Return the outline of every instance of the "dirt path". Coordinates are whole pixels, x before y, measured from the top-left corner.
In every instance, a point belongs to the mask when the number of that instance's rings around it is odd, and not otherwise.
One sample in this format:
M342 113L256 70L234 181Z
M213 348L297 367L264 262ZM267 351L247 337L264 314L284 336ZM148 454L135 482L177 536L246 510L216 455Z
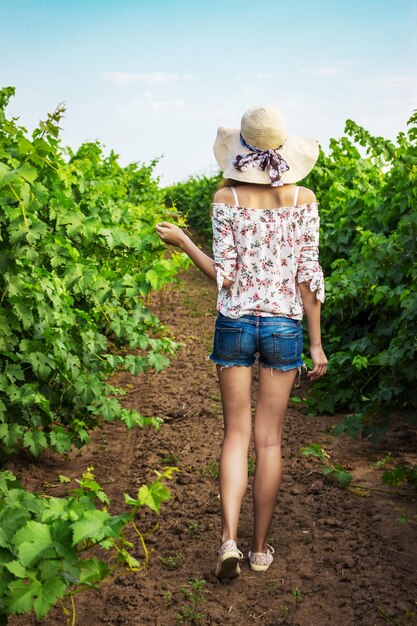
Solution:
M360 626L417 624L417 526L396 524L399 507L416 512L416 500L396 497L382 485L372 464L387 452L416 459L416 433L404 426L376 446L343 438L335 439L325 431L337 420L333 417L308 418L293 403L288 410L284 446L284 478L269 541L276 549L275 562L267 573L254 575L245 561L240 579L221 585L212 574L219 542L219 503L216 476L222 433L221 407L215 367L205 356L210 351L215 312L215 288L194 269L188 270L179 286L170 288L154 297L153 309L184 347L168 369L136 378L126 374L118 374L118 380L127 386L126 406L138 408L144 415L159 415L166 420L160 431L128 431L120 425L107 424L103 430L93 435L91 446L62 460L48 453L38 462L20 459L12 469L28 487L49 492L46 483L55 483L60 472L75 479L88 465L93 463L98 481L104 484L112 500L111 512L119 512L125 491L132 494L163 465L177 465L181 470L171 487L173 497L156 517L144 512L138 526L151 533L146 540L152 551L150 567L142 574L119 576L96 592L89 592L77 597L77 622L78 626L119 625L143 625L166 626L195 623L239 626L246 624L309 626ZM351 469L355 483L386 489L389 495L373 491L343 490L322 475L319 461L300 456L300 447L313 442L322 443L335 461ZM242 508L239 547L247 554L251 535L251 497L250 486ZM183 589L203 577L201 600L194 603L185 597ZM42 622L47 626L67 623L57 608ZM36 622L24 616L10 620L11 625L29 626Z

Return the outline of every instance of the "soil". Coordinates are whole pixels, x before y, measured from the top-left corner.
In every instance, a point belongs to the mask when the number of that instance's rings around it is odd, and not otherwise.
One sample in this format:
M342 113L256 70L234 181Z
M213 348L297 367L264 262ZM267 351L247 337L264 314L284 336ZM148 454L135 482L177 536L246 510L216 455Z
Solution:
M119 574L96 590L87 591L76 598L76 623L80 626L112 625L165 626L184 624L328 626L357 626L417 624L417 555L416 494L404 487L400 496L382 483L374 463L390 452L397 459L416 462L417 433L400 420L378 444L332 436L329 428L343 416L308 417L294 401L289 403L283 449L285 471L269 541L275 548L275 561L267 573L254 574L245 560L240 578L221 584L213 574L220 537L219 499L216 475L222 437L222 412L215 366L205 358L210 351L215 315L215 287L192 267L181 276L180 283L154 295L152 309L183 347L167 369L136 377L118 372L114 381L128 389L123 403L147 416L160 416L165 420L159 431L144 429L127 430L121 423L104 424L103 430L93 433L91 445L64 458L47 452L37 461L23 455L14 458L9 466L28 489L56 495L65 491L56 478L63 473L74 481L90 464L112 500L111 513L123 511L123 493L135 494L139 486L152 480L154 470L173 464L181 469L170 485L172 499L162 506L160 516L144 509L138 522L151 552L149 565L143 573ZM352 471L354 488L344 489L323 474L320 460L300 455L300 448L313 442L323 444L332 461ZM250 547L252 516L250 483L241 514L239 546L246 555ZM203 578L201 600L193 604L184 595L191 582ZM46 626L68 623L58 605L42 622ZM11 617L10 626L33 626L36 622L32 616ZM304 395L310 383L304 379L293 395ZM396 520L404 512L411 521L400 525ZM136 557L143 557L138 541L133 538ZM252 395L256 397L257 375L255 370Z

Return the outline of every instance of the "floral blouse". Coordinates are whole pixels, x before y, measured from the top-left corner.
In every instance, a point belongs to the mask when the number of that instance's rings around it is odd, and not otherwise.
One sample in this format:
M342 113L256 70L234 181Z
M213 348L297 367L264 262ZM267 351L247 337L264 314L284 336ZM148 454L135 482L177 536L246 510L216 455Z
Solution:
M324 302L324 282L323 273L318 261L319 249L319 225L318 202L296 206L267 209L255 209L221 203L213 203L212 217L214 262L217 276L218 295L217 310L227 317L238 318L244 315L281 316L302 320L304 311L298 282L310 282L310 288L320 301ZM223 288L223 282L225 278L233 282L230 288Z

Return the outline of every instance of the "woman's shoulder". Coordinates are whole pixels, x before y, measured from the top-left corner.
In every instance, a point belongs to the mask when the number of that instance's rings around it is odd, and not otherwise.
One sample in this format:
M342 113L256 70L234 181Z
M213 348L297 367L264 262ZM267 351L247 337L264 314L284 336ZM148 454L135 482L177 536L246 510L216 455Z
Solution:
M298 200L298 205L303 205L316 204L317 202L316 196L314 192L306 187L301 187L300 185L299 189Z
M271 190L265 197L265 189L260 202L259 195L259 186L249 185L241 185L239 189L239 197L238 201L231 187L223 187L215 193L211 209L211 215L223 219L239 218L248 219L257 219L261 216L264 221L266 214L269 222L278 219L292 219L297 215L301 218L318 217L318 204L314 191L305 187L290 185ZM258 205L263 204L264 209Z
M230 187L224 187L218 190L217 190L215 194L214 195L213 202L217 204L234 204L234 198L233 193Z

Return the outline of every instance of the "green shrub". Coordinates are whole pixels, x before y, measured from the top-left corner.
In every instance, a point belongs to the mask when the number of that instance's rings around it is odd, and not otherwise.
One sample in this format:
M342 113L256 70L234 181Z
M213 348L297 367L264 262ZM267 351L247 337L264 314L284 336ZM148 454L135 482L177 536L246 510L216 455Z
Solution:
M416 260L417 224L417 113L408 122L409 132L399 134L396 143L372 135L350 120L346 125L347 137L331 141L329 156L321 153L319 163L304 182L317 192L320 203L321 227L321 262L326 278L327 299L322 310L324 345L330 359L328 376L313 385L313 406L317 410L329 413L345 407L360 415L379 415L398 409L413 412L417 404L417 370L415 366L417 342L417 264ZM361 153L355 143L363 148ZM365 426L364 434L369 434Z
M163 474L156 472L157 478L148 486L142 485L134 499L125 494L125 501L131 510L119 515L111 515L106 507L111 502L96 480L91 466L78 482L80 486L65 497L48 497L27 492L9 470L0 473L0 624L7 624L7 615L27 613L33 611L40 622L58 600L70 600L72 615L71 623L75 624L75 613L74 596L87 589L95 588L106 578L120 568L140 572L148 563L149 555L142 536L135 523L135 518L139 509L145 505L158 513L162 503L170 498L170 493L164 483L171 478L176 468L166 468ZM139 562L131 553L134 544L124 538L124 531L129 524L135 530L145 551L145 561ZM71 611L63 605L64 613L69 616ZM107 558L103 560L97 557L107 553Z
M210 211L214 195L222 178L221 174L210 177L203 176L191 177L184 182L165 188L165 202L167 207L174 207L183 215L187 217L187 222L194 231L200 235L204 236L209 244L212 239L212 233Z
M121 391L106 383L106 378L119 367L137 375L150 367L162 369L177 346L165 333L159 321L145 305L150 291L173 281L178 270L186 265L184 254L176 253L166 259L166 248L155 232L155 224L171 213L163 204L163 195L152 175L153 165L120 167L114 152L106 157L98 143L83 144L76 153L62 148L58 136L62 107L41 123L30 138L14 119L8 120L3 110L14 90L7 87L0 92L0 453L9 452L21 444L36 455L48 445L59 452L68 451L72 443L79 447L89 441L89 431L103 420L120 419L130 427L147 423L159 424L158 420L143 417L136 412L122 408L117 398Z

